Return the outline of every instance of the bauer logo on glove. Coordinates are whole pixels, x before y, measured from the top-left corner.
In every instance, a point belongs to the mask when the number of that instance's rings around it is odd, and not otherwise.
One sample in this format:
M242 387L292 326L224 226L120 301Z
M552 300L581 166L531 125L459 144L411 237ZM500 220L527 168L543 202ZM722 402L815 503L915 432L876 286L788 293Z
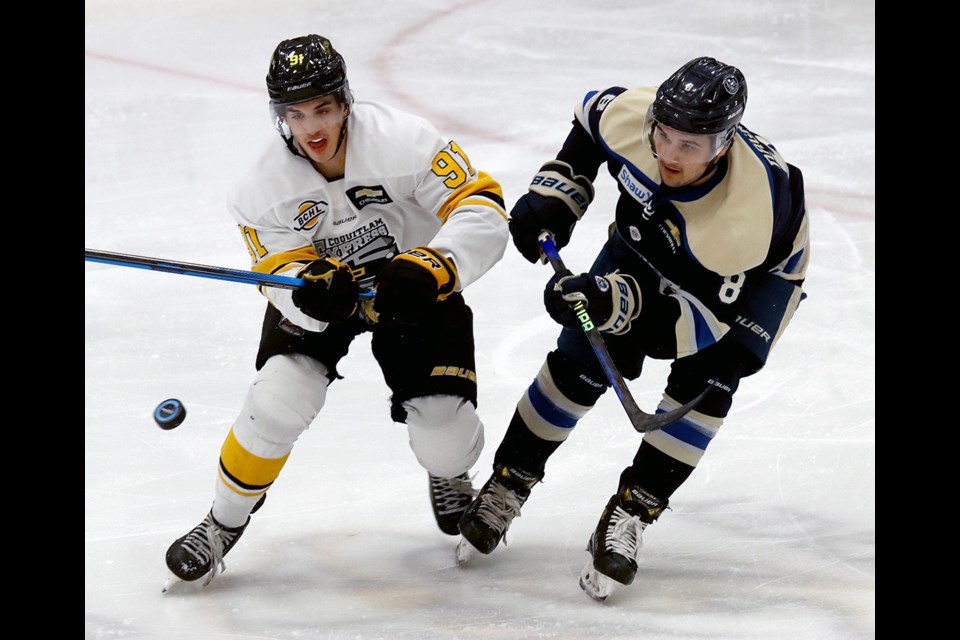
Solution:
M639 316L641 308L641 293L638 285L632 276L615 272L602 276L583 273L576 277L567 269L554 274L544 290L544 301L547 311L556 322L571 328L579 328L583 323L578 313L582 304L599 331L619 335L629 331L631 322Z
M458 281L457 271L452 261L433 249L426 247L418 247L397 256L383 267L377 276L376 292L374 306L380 322L406 324L414 324L422 322L427 318L432 304L445 299L454 292Z
M543 230L550 231L557 248L562 248L569 242L576 222L583 216L594 195L593 183L584 176L575 174L569 164L556 160L544 164L531 183L528 191L515 204L510 214L509 229L515 246L525 259L533 264L542 258L538 237Z

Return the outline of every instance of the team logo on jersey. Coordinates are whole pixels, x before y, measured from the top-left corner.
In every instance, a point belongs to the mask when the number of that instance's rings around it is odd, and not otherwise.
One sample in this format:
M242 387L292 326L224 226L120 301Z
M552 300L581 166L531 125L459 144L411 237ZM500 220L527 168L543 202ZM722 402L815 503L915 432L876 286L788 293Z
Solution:
M327 212L328 203L324 201L317 202L308 200L301 203L298 207L298 212L294 219L296 231L310 230L316 227L319 223L320 216Z
M314 243L315 248L319 255L329 255L350 266L355 277L362 286L372 286L373 280L380 268L400 252L395 239L382 219L378 218L362 226L340 235L317 239Z
M358 186L346 190L346 194L353 204L359 210L369 204L386 204L392 202L392 200L380 184L375 186Z

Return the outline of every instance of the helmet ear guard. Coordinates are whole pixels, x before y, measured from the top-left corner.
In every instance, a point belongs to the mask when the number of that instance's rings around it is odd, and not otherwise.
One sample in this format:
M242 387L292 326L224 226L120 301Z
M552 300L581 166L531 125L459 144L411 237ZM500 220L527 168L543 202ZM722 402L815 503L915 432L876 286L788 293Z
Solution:
M292 132L284 117L283 117L273 105L271 105L271 111L274 121L274 126L280 134L285 140L292 140L293 136Z

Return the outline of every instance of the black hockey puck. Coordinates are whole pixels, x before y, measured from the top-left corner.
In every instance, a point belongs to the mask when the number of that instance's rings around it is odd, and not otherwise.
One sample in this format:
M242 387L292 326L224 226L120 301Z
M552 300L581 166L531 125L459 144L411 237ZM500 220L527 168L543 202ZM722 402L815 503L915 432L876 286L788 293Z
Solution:
M186 410L182 402L174 398L170 398L160 403L156 408L153 415L155 421L161 429L168 430L174 429L182 423L186 416Z

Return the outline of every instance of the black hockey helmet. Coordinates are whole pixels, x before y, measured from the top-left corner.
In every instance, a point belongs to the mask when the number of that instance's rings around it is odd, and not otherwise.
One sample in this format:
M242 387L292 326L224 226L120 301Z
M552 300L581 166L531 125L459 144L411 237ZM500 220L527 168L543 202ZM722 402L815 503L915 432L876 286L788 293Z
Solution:
M352 100L343 57L335 50L328 38L314 34L282 41L276 48L272 56L266 80L266 84L271 104L276 107L301 102L332 94L340 103L349 104Z
M292 153L298 156L307 157L299 147L286 121L286 106L325 96L332 95L339 103L347 106L345 119L352 110L353 96L349 88L344 59L334 48L328 38L314 34L281 41L272 55L266 81L274 125ZM345 120L337 145L338 152L345 139L347 129Z
M732 136L744 113L747 97L747 87L745 79L740 70L710 57L699 57L686 63L660 85L651 109L652 118L667 127L686 133L700 135L723 134L723 142L727 142Z

